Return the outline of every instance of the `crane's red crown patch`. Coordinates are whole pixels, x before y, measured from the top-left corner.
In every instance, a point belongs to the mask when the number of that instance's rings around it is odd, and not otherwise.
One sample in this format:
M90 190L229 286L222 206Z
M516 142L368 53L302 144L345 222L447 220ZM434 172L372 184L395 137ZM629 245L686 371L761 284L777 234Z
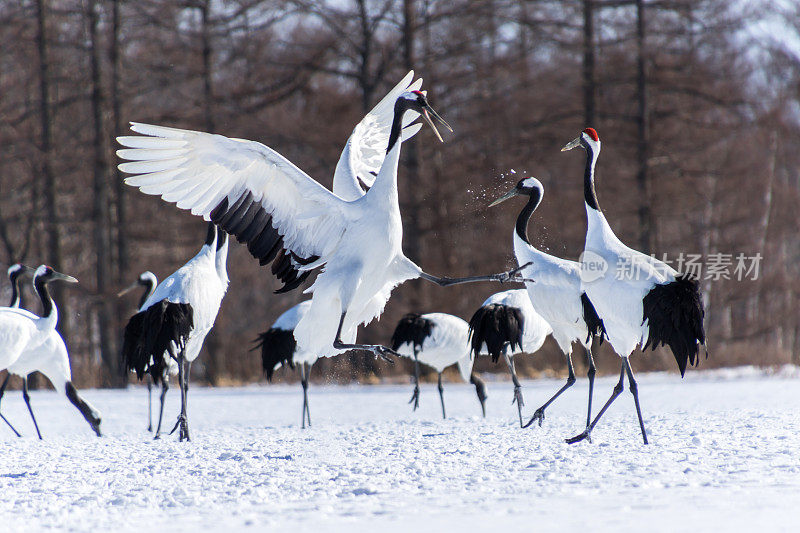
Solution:
M587 128L583 130L583 132L590 136L595 142L599 141L599 137L595 129L591 128Z

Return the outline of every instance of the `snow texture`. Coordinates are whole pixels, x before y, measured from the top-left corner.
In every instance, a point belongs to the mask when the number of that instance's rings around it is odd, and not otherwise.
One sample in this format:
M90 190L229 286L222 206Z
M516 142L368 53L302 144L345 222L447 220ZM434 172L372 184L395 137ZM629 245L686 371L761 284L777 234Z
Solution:
M420 409L414 414L406 403L413 387L394 385L337 387L312 385L309 396L314 426L304 431L299 428L302 399L300 385L256 386L236 389L192 387L189 405L193 442L179 444L174 435L155 442L146 430L147 396L145 389L86 391L86 397L103 412L104 438L97 438L67 400L51 391L32 392L32 401L45 441L37 440L19 392L8 391L2 401L3 412L25 436L18 440L4 425L0 430L0 531L14 531L240 531L389 532L452 531L684 531L795 531L800 497L800 370L790 367L771 373L749 368L691 373L683 380L673 374L640 375L640 397L652 445L642 446L631 397L627 392L617 400L593 434L593 443L565 444L563 439L583 430L587 384L584 378L548 409L544 427L518 428L510 382L490 381L487 419L482 419L472 385L446 382L444 392L450 419L442 420L435 384L423 384ZM562 384L559 379L523 381L527 415ZM617 378L597 379L596 405L602 405ZM178 393L169 394L164 423L169 427L178 411Z

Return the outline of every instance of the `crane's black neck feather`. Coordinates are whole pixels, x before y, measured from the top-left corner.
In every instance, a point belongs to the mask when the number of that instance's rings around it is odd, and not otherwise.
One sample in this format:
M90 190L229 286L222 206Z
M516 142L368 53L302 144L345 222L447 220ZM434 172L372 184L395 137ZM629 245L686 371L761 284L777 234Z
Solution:
M516 223L516 232L521 239L528 244L530 244L527 231L527 228L530 218L535 210L536 210L542 199L541 192L538 188L533 188L530 193L528 201L518 216Z
M19 278L20 278L23 270L17 270L11 274L10 278L12 291L9 307L15 307L19 304L20 296Z
M42 278L37 278L34 282L35 289L42 303L43 311L42 317L49 317L54 308L54 303L49 293L48 286L47 288L48 281Z
M145 303L149 297L153 292L155 288L155 282L150 278L146 278L143 282L145 289L139 301L138 308L141 308Z
M389 142L387 148L387 153L392 150L395 144L400 138L402 131L402 120L405 113L409 108L410 102L404 98L400 98L395 102L394 111L394 116L390 132Z
M216 233L216 225L212 222L208 222L207 234L205 244L209 246L213 244Z
M586 142L581 143L586 151L586 162L584 178L584 195L586 204L593 209L600 211L595 189L594 178L594 163L596 156L594 152L594 148Z

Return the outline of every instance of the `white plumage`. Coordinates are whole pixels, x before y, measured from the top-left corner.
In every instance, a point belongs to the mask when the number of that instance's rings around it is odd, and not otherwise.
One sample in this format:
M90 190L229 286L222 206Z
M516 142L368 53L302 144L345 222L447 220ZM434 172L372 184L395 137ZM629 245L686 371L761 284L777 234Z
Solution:
M428 275L402 253L402 230L397 191L397 170L406 111L421 113L430 122L431 115L446 125L430 107L423 93L404 91L396 97L385 157L369 192L349 202L326 189L279 154L261 143L200 132L133 123L132 130L147 137L119 137L119 142L130 149L118 150L119 157L134 161L120 165L121 170L135 175L125 179L127 183L214 222L248 244L249 251L264 264L272 262L272 271L286 284L282 290L289 290L299 285L313 269L324 267L309 291L314 295L308 312L295 329L295 337L304 351L326 356L347 349L366 349L382 356L392 352L382 346L355 344L357 326L379 316L394 287L406 280L420 277L444 285L461 282L486 280L509 281L516 271L489 276L452 280ZM367 168L375 168L372 159L356 140L362 138L358 133L348 149ZM344 163L350 167L349 174L359 178L360 164Z
M413 403L414 411L418 407L419 397L419 362L432 368L438 373L438 382L443 418L447 418L443 395L442 374L447 367L456 365L463 380L474 384L485 417L485 410L486 391L484 382L472 372L473 362L469 341L469 327L467 322L458 317L443 313L433 313L423 314L409 313L400 320L393 335L391 345L398 353L415 361L415 386L413 395L409 403Z

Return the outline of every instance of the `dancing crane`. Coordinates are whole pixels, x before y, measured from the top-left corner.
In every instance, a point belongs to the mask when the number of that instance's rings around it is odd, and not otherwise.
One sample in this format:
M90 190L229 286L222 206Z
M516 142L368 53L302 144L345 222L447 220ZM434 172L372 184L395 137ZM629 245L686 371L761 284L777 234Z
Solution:
M227 251L227 235L210 222L205 243L199 253L161 283L143 305L143 309L130 319L125 329L122 352L126 368L137 373L139 380L148 372L155 383L159 382L167 371L170 359L174 359L178 367L178 376L181 393L181 411L172 433L179 428L179 441L189 440L187 401L189 374L191 364L199 354L206 336L212 328L227 288L227 273L223 276ZM161 420L160 414L155 438L160 438Z
M525 289L515 289L494 294L485 300L479 309L474 313L469 322L469 332L472 352L475 356L488 353L496 364L502 354L510 371L514 385L514 395L511 403L517 403L520 426L523 426L521 409L525 405L513 358L517 354L524 352L532 354L540 349L546 338L552 331L551 327L534 309Z
M698 282L688 275L679 273L665 263L628 247L617 238L600 209L595 190L594 172L601 145L597 131L587 127L579 136L564 147L562 152L580 146L587 152L584 176L584 198L588 221L584 253L582 257L583 268L582 287L594 305L605 326L609 342L622 360L620 378L609 399L584 432L566 441L572 443L586 439L610 405L624 391L624 378L626 374L634 401L644 444L648 443L638 395L638 388L628 358L638 345L644 350L664 345L669 345L683 377L688 363L699 364L699 347L705 344L704 310Z
M414 90L402 92L393 102L393 117L383 160L370 189L358 199L345 200L325 188L279 154L261 143L195 131L132 123L132 130L142 135L117 138L126 149L118 150L119 157L132 161L118 165L121 171L132 174L125 182L140 189L143 193L156 195L214 223L247 244L250 252L263 265L272 263L272 271L284 284L279 293L297 288L312 271L322 269L308 292L313 294L309 310L293 331L301 349L321 356L351 349L368 350L383 358L395 352L382 345L356 344L357 327L380 316L393 288L405 281L419 277L443 286L474 281L516 281L518 269L493 275L462 278L441 278L426 273L402 253L402 225L398 201L397 174L405 114L410 111L421 114L441 140L433 120L450 129L446 122L431 108L424 93Z
M568 376L566 383L546 402L538 408L524 427L528 427L537 419L540 427L545 417L545 409L576 381L571 355L573 342L577 342L582 345L586 353L588 365L589 395L586 427L590 425L594 379L596 370L591 351L592 335L599 335L602 343L604 327L590 299L581 288L580 263L559 258L541 251L531 244L527 231L529 220L543 198L544 189L540 181L531 176L519 181L513 189L489 205L494 206L514 196L527 196L528 200L518 216L513 236L515 254L519 265L532 264L525 269L525 276L534 279L536 283L526 283L526 288L532 305L536 312L544 318L552 329L552 335L567 360Z
M472 371L473 361L469 340L469 327L466 321L453 315L442 313L430 313L426 314L408 313L398 323L391 339L391 348L404 356L414 359L414 391L409 403L413 403L413 410L418 409L420 392L419 385L420 362L431 367L438 373L438 386L443 418L447 418L443 393L442 374L445 369L453 364L457 365L461 377L474 385L481 405L482 415L486 416L485 401L487 397L485 384L482 379Z
M0 400L12 373L23 379L23 397L37 432L38 438L43 439L31 406L27 383L27 376L37 370L49 379L56 391L66 395L68 399L81 413L97 436L101 436L100 426L101 422L100 413L81 397L71 381L71 369L67 350L63 339L56 329L58 318L58 310L49 293L48 284L54 281L77 283L75 278L57 272L48 266L42 265L35 271L33 281L34 288L41 301L43 313L40 317L26 310L14 307L0 308L0 369L6 369L8 374L0 388ZM8 424L18 437L18 432Z

